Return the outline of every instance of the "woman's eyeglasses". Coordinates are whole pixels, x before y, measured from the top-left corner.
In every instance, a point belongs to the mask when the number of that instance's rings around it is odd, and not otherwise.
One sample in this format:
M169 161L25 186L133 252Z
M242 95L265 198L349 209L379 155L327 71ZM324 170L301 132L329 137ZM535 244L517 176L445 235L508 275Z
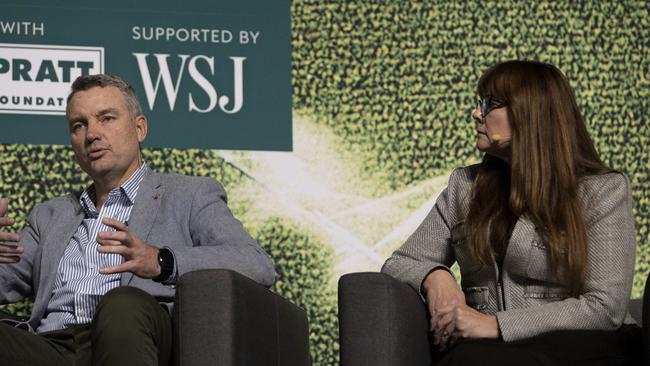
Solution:
M481 114L481 118L485 118L492 110L506 106L506 102L497 99L491 96L486 96L482 98L479 98L477 107Z

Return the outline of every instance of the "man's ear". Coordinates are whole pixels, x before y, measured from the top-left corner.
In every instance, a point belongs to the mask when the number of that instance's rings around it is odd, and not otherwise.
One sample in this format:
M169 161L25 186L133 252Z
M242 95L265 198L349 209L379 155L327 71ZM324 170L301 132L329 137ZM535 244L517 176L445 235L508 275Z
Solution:
M147 135L148 129L148 122L145 116L143 115L138 115L135 119L135 125L138 142L141 144L145 139Z

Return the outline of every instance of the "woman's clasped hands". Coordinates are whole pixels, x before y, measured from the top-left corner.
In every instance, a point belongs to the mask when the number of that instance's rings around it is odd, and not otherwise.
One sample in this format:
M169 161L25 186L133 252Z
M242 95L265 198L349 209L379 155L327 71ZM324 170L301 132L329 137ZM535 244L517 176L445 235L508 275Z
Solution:
M426 295L426 302L431 316L430 329L433 333L433 341L440 351L443 351L456 342L460 338L498 338L498 326L496 316L484 314L466 305L464 293L457 284L454 278L446 269L441 268L433 271L424 279L422 287Z

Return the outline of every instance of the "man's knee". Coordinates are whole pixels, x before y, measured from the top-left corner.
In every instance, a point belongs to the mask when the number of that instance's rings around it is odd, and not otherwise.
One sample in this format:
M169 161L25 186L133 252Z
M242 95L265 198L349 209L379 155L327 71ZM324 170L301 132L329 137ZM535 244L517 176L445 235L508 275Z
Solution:
M158 364L158 360L168 360L171 349L171 317L155 298L142 290L131 287L119 287L108 292L99 303L92 326L93 364L114 364L118 365L129 364L147 365ZM124 352L114 352L119 349Z
M166 328L170 322L170 318L153 296L140 289L132 287L119 287L108 292L99 303L92 324L93 334L110 332L126 333L133 332L138 333L162 327Z
M102 316L104 313L108 312L124 316L134 315L143 311L146 313L159 306L154 297L142 290L134 287L119 287L110 291L102 298L97 307L95 318Z

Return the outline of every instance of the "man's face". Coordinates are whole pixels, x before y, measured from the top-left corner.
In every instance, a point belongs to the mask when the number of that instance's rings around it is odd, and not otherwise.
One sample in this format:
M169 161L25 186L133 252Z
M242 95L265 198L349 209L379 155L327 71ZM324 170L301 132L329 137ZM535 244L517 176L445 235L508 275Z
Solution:
M71 98L68 114L71 144L77 161L81 168L95 181L103 181L121 184L140 166L139 145L147 135L147 122L144 116L131 117L125 98L117 87L108 86L106 87L96 87L83 91L78 92Z

